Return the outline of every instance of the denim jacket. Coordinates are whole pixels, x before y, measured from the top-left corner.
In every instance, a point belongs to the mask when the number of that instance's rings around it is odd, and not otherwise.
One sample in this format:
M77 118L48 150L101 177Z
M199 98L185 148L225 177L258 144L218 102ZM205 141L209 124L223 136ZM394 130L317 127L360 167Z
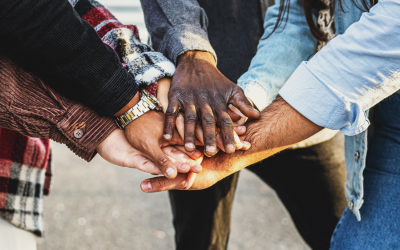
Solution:
M292 0L288 20L282 24L280 28L267 39L260 41L257 54L250 65L249 71L239 79L239 85L244 89L245 93L257 97L255 103L267 106L275 97L278 93L296 110L316 124L334 130L340 130L346 135L345 150L347 174L346 189L346 197L349 202L349 207L358 219L362 219L359 211L363 202L363 171L365 167L367 147L368 110L382 100L400 89L400 45L398 41L400 36L400 0L381 0L367 12L363 13L349 0L343 0L343 10L336 3L334 15L337 35L320 51L314 55L316 42L309 31L302 8L297 0ZM267 10L264 26L266 36L272 31L276 20L279 7L278 0L276 4Z

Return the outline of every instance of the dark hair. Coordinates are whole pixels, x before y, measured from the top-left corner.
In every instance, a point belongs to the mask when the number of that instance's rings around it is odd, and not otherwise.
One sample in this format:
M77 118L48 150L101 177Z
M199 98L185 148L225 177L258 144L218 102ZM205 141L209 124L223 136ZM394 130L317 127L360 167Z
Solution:
M317 26L313 19L312 15L315 10L319 11L319 10L327 8L326 4L321 0L299 0L303 6L307 23L313 36L319 41L327 41L327 34L320 30ZM267 39L271 34L275 32L282 23L285 16L285 24L289 18L290 0L280 0L279 12L278 17L273 30L268 36L261 39ZM355 0L351 0L356 6L356 7L363 11L368 11L373 5L377 3L377 0L361 0L361 4L355 2ZM334 7L337 0L332 0L330 8L331 12L331 16L333 17L334 10L333 5ZM338 0L341 9L343 10L342 0Z

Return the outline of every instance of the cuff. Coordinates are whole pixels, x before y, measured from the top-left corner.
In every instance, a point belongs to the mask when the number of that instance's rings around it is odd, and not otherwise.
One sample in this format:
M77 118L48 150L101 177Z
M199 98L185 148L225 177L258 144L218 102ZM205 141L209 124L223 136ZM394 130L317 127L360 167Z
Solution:
M295 109L304 116L316 124L323 127L329 128L333 130L341 130L345 135L352 136L360 133L366 130L370 124L365 113L360 104L350 99L329 85L323 82L307 67L307 63L303 62L292 75L279 92L282 98Z
M89 106L95 110L100 114L104 116L112 116L124 107L136 94L138 90L138 86L136 83L134 78L121 66L119 69L108 82L105 86L104 86L92 96L86 105Z
M155 82L164 77L172 77L175 71L175 65L165 57L160 52L156 52L145 52L141 54L141 56L133 60L127 62L126 68L129 72L135 79L136 83L141 87L145 85L149 85Z
M245 94L245 96L251 99L257 108L261 111L271 104L276 97L276 94L275 96L271 96L267 89L261 84L258 81L252 80L248 81L240 81L238 82L238 86L242 88Z
M200 28L185 24L175 26L170 29L166 33L162 42L160 45L159 50L165 53L168 58L176 64L177 62L177 58L183 53L187 51L203 51L211 53L217 62L216 54L209 41L206 31Z
M76 104L69 108L66 114L57 124L56 128L53 128L51 139L52 139L58 142L66 144L75 154L87 161L91 161L96 153L96 147L112 133L115 129L119 129L112 118L99 116L99 115L88 108L78 104Z

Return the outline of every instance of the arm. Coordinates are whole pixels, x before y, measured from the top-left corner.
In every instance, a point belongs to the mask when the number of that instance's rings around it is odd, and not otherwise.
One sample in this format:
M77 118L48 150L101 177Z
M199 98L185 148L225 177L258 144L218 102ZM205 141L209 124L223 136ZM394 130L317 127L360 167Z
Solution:
M263 133L257 133L249 126L247 135L251 137L253 133L261 138L260 143L265 144L268 149L260 152L260 147L252 140L252 148L246 152L240 152L234 155L243 156L253 152L253 156L244 157L243 160L236 158L234 162L224 159L228 156L220 156L224 166L218 169L216 164L206 162L203 166L203 172L210 163L212 171L210 175L202 180L206 184L198 183L200 189L209 186L240 168L264 158L292 144L305 139L325 127L333 129L341 129L346 135L354 135L365 130L369 124L365 111L392 94L400 88L399 73L400 57L397 39L400 35L400 20L399 16L400 8L398 1L387 0L378 2L368 13L364 13L360 21L350 26L344 35L336 37L332 41L307 63L302 63L280 91L283 99L279 98L275 101L262 112L262 116L268 118L264 123L266 129L258 128ZM142 190L147 191L155 191L178 188L182 188L180 182L166 181L162 186L151 180L147 180L142 183ZM199 180L200 173L195 181Z
M172 77L175 70L175 65L159 52L154 51L150 46L140 42L137 26L133 25L124 25L118 21L116 17L102 5L98 2L94 0L79 0L71 2L79 16L93 27L103 42L112 48L118 55L125 69L134 77L137 84L141 87L151 84L164 77Z
M155 49L164 53L169 58L177 63L177 69L173 78L168 97L169 105L166 111L166 118L164 128L164 139L168 141L172 139L175 128L177 115L180 110L184 112L185 118L185 129L184 140L186 150L191 151L195 150L196 128L197 122L201 125L204 132L203 138L206 154L211 157L217 153L217 142L216 137L217 127L219 128L223 139L223 146L228 153L235 152L235 142L232 122L227 110L227 104L232 104L240 109L244 115L255 119L259 118L259 113L250 104L239 87L228 79L217 69L215 53L211 47L207 35L207 19L204 11L196 1L171 1L143 0L142 5L145 15L146 25L149 31Z
M220 154L214 157L205 159L202 164L203 168L202 172L196 175L196 179L193 184L189 189L194 190L207 188L227 176L276 153L313 135L323 128L313 123L302 115L289 105L281 98L278 97L274 102L261 112L261 119L248 124L247 131L243 138L251 142L252 146L248 151L239 151L234 154ZM181 174L172 180L168 180L163 177L157 177L143 181L140 188L145 192L156 192L174 189L184 189L186 178L186 174Z
M305 17L303 8L298 0L291 0L287 22L285 15L279 28L266 39L260 40L256 54L252 60L248 71L241 76L238 81L238 85L243 89L247 97L251 99L261 111L270 104L276 97L281 88L302 61L308 60L316 51L317 41L313 36L309 28ZM264 39L272 32L278 17L280 3L277 1L274 6L269 7L266 13L264 24Z
M0 29L1 44L4 52L19 64L50 84L53 88L72 99L79 101L92 108L101 114L111 116L124 107L136 94L138 87L134 80L122 66L116 53L101 41L95 30L86 22L82 20L67 0L54 1L50 0L29 1L17 0L1 0L0 5L0 16L1 20Z
M359 21L350 26L343 35L338 36L330 42L308 62L303 62L293 74L280 91L280 95L291 105L308 119L321 126L333 129L340 129L345 134L351 136L362 132L370 125L365 111L400 89L400 44L397 39L400 35L400 1L384 0L378 2L368 13L364 13Z
M112 118L100 116L95 112L79 103L74 102L62 96L50 88L41 80L19 67L4 56L0 54L0 126L14 130L22 134L33 137L48 138L67 145L70 150L86 161L91 161L97 152L103 158L113 164L137 169L154 174L161 174L161 172L148 156L134 148L130 145L123 132L117 128ZM173 163L180 162L179 167L188 171L188 165L194 163L188 156L169 147L162 150ZM195 157L192 152L191 157L201 161L201 156Z
M153 48L167 56L167 57L176 64L180 55L187 51L203 51L208 52L213 55L215 61L216 55L208 39L207 28L208 22L206 13L199 5L196 0L141 0L141 2L145 18L146 26L149 32Z

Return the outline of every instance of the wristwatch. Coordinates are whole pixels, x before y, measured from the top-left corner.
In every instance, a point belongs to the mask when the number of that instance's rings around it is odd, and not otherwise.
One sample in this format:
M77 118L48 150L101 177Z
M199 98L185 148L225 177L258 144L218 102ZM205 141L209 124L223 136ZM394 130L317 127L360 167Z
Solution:
M158 101L156 97L155 97L145 90L142 90L141 94L142 94L140 101L137 104L122 115L115 119L118 126L120 129L124 129L127 125L145 113L151 110L160 111L162 111L162 104Z

